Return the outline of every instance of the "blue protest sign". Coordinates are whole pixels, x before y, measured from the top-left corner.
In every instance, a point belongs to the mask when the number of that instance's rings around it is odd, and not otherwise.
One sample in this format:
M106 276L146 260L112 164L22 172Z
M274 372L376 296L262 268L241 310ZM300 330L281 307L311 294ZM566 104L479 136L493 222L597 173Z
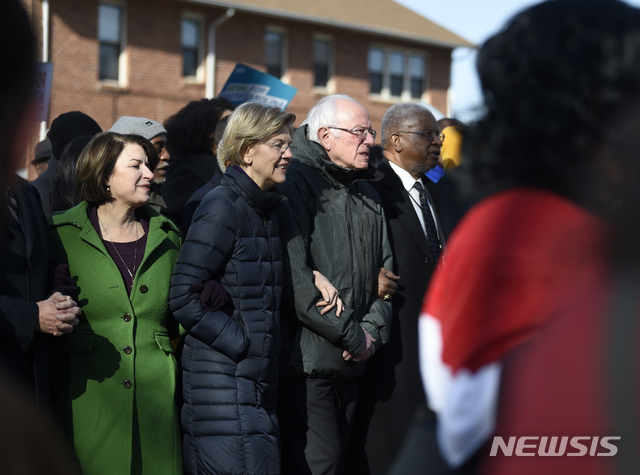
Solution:
M285 110L288 105L297 92L297 89L284 83L275 77L240 63L238 63L232 73L229 77L219 96L227 98L237 106L245 102L256 102L266 106L275 106Z

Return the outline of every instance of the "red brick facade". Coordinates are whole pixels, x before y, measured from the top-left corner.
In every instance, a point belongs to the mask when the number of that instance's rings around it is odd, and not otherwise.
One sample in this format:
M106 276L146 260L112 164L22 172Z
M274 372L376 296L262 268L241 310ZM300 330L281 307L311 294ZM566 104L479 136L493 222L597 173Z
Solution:
M55 63L48 124L61 113L79 109L95 119L105 131L122 115L146 116L162 122L189 102L205 97L205 84L186 80L182 76L182 63L180 37L182 16L186 11L199 15L206 30L213 21L225 13L224 9L176 0L131 0L119 2L126 7L126 38L127 78L125 87L108 86L98 79L99 49L97 38L98 0L51 0L50 31L50 61ZM383 114L392 103L370 100L367 59L369 46L376 45L422 52L427 57L427 74L423 99L442 111L446 111L450 74L451 48L429 46L331 27L258 15L239 11L217 29L215 92L219 93L237 61L265 71L264 34L267 26L282 27L288 34L288 63L284 80L299 89L288 110L296 114L300 125L308 110L323 96L313 90L312 38L315 33L331 35L335 46L334 75L335 92L349 94L369 109L374 128L379 130ZM41 36L41 0L26 0L34 16L37 33Z

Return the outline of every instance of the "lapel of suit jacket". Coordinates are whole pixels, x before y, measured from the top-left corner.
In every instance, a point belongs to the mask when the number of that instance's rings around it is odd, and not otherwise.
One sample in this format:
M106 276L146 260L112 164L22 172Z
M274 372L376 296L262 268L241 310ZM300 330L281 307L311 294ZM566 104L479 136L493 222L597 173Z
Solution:
M406 189L405 189L401 180L389 164L385 158L378 168L384 173L385 177L383 181L388 190L389 201L395 209L398 216L425 255L433 260L424 231L417 215L410 196Z

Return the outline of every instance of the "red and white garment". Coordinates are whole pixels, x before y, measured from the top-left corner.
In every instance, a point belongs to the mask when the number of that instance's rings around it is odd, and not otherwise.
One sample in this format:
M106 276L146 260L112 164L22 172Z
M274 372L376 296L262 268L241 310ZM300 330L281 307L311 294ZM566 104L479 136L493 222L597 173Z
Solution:
M593 271L588 258L601 245L603 237L603 222L568 200L550 192L527 188L514 188L493 195L475 206L463 219L449 240L445 258L431 280L419 322L421 371L429 405L438 415L438 443L443 456L452 467L460 466L481 447L494 430L502 358L511 350L534 336L541 325L562 308L570 288Z

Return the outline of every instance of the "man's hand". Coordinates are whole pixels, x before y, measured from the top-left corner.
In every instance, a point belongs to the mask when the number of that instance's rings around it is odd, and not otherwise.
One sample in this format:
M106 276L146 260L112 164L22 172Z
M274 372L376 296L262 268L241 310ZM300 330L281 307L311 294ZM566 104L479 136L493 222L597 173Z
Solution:
M315 305L318 307L324 307L319 314L323 315L327 313L336 306L336 316L339 317L345 308L343 303L339 296L337 289L318 271L314 270L313 272L315 285L321 292L324 298Z
M378 281L378 298L386 301L390 299L393 294L395 294L398 285L395 281L399 280L401 278L392 272L382 267L379 274Z
M39 310L39 317L36 326L36 330L55 336L60 336L66 333L71 333L73 329L79 322L78 316L83 312L78 306L76 302L71 299L71 297L62 295L60 292L55 292L46 300L37 302Z
M358 352L352 355L347 351L345 349L342 356L345 361L349 361L352 359L356 362L360 362L365 361L375 353L375 346L374 344L376 340L365 330L364 332L365 336L365 343Z

